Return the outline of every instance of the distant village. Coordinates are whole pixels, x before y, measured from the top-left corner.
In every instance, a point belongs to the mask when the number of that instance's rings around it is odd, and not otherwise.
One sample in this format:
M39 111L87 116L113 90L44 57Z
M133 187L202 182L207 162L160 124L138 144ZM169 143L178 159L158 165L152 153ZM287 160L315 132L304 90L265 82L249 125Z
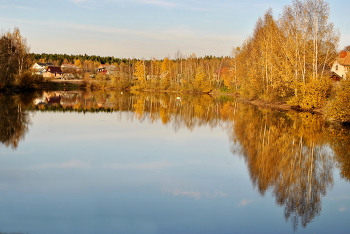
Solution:
M37 75L41 75L45 78L52 78L68 80L68 79L83 78L82 74L83 70L79 67L73 64L63 64L60 66L56 66L52 63L38 63L40 62L36 63L32 66L33 73ZM111 75L117 72L117 68L115 65L111 65L101 64L95 71L94 73L103 73L107 75Z
M80 91L57 91L53 92L44 92L42 97L34 99L34 104L40 108L44 108L46 106L56 106L58 105L64 108L77 106L81 106L82 92ZM77 66L73 64L63 64L60 66L56 66L52 63L35 63L32 67L36 75L41 75L46 78L51 78L62 79L66 80L71 79L82 78L82 69ZM338 81L342 79L349 79L350 63L350 51L341 51L338 56L333 62L329 75L333 80ZM94 74L103 73L108 75L118 73L118 68L114 65L109 65L101 64L96 70L95 68ZM107 100L98 100L95 104L97 108L110 108L114 105ZM89 102L93 102L91 98L89 98Z
M52 63L44 63L36 62L32 67L33 72L37 75L41 75L45 78L53 78L66 80L79 78L83 78L83 71L80 67L73 64L63 64L60 66L56 66ZM331 65L329 74L332 79L338 81L342 79L346 79L349 78L350 68L350 51L343 50L339 54L337 58L335 59ZM93 78L95 73L96 74L102 73L107 75L111 75L115 74L119 72L117 66L113 65L105 64L100 64L98 68L93 71L90 77Z

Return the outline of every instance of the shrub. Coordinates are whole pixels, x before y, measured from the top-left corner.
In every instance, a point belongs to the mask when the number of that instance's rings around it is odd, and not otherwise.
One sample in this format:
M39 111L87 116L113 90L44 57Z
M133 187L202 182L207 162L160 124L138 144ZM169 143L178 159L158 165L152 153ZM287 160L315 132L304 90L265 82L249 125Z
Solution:
M325 114L327 118L343 122L350 122L350 109L349 105L350 101L350 80L341 80L339 86L336 90L335 97L335 98L328 103L325 109Z
M314 79L309 82L305 84L301 83L299 87L298 97L293 97L290 102L290 104L296 104L305 109L320 108L325 106L326 102L331 90L331 80L325 77L324 79L323 77L319 79Z
M43 81L43 77L39 75L32 74L30 71L26 71L16 76L15 85L22 88L26 89L30 89L34 88L36 84Z

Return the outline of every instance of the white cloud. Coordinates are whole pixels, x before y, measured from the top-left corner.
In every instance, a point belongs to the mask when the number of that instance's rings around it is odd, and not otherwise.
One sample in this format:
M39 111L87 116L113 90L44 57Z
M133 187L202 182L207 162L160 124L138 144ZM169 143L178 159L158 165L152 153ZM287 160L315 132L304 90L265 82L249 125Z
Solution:
M180 25L172 28L144 29L129 29L100 25L74 23L62 21L46 21L24 20L0 18L1 21L6 21L18 24L27 25L26 27L35 28L38 35L45 31L46 35L51 35L44 41L30 40L32 51L38 53L42 52L51 53L80 53L97 54L102 56L107 55L112 55L120 57L150 57L163 58L179 49L185 55L189 55L195 53L199 56L203 56L207 54L218 55L228 54L234 42L243 40L236 37L232 34L210 34L207 32L192 29L184 25ZM64 35L71 35L68 42ZM54 43L56 51L52 51L52 43ZM104 44L104 48L100 46L102 40ZM55 25L54 30L50 25ZM86 48L85 44L90 44Z
M343 196L331 197L328 199L333 200L346 200L350 199L350 196L344 195Z
M132 3L136 3L152 5L156 6L171 7L175 7L179 4L168 1L162 0L108 0L114 2L119 2L119 3L123 2ZM76 0L74 1L78 1L80 0ZM73 1L75 0L71 0Z
M209 11L212 9L208 8L201 7L186 5L188 4L179 4L177 1L176 3L171 1L159 0L111 0L109 1L117 2L121 2L134 3L152 5L158 7L174 8L179 9L185 10L200 11Z
M146 29L142 30L138 29L128 29L112 27L100 25L85 24L81 24L62 21L47 21L25 20L4 18L0 18L0 20L7 21L30 24L38 26L38 25L43 26L48 26L55 25L55 32L59 28L68 29L72 29L76 32L78 31L76 30L88 32L96 34L98 33L113 34L121 34L127 37L131 37L129 36L144 38L160 40L173 39L175 36L180 37L191 37L196 33L193 33L187 29L182 29L182 30L178 28L170 30L158 30L160 31Z
M176 4L171 2L159 0L140 0L138 1L142 3L149 4L159 6L174 7L178 5Z
M91 0L69 0L77 4L80 3L84 2L88 2Z
M75 168L90 168L90 164L88 163L77 160L72 160L65 162L61 163L51 164L41 164L29 167L29 169L43 169L58 168L62 169Z
M94 0L67 0L71 2L72 2L77 5L77 6L81 8L92 9L96 9L96 7L99 3Z
M10 8L19 9L30 10L34 10L35 8L25 6L13 5L4 5L0 6L0 8Z
M244 199L242 200L238 203L238 206L246 206L256 201L253 200Z
M100 166L103 168L114 169L123 169L142 170L150 170L161 169L175 166L175 164L170 162L152 162L150 163L144 163L126 164L108 164Z
M338 209L341 213L342 212L347 210L347 207L343 207L345 206L341 207Z
M219 198L228 196L228 194L221 191L211 192L205 192L193 191L185 190L177 188L173 188L173 189L166 188L161 191L165 194L168 194L172 196L180 196L193 198L197 200L204 198Z

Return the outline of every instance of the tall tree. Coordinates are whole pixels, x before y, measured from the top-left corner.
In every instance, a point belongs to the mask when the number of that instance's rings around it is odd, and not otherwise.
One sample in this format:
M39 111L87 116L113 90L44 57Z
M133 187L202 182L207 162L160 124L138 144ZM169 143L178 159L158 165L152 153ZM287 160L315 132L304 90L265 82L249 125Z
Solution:
M319 107L323 106L327 97L329 84L325 81L327 65L335 55L339 37L338 31L334 29L334 25L329 22L329 4L322 0L306 0L304 1L294 0L292 5L286 6L280 18L276 22L272 16L272 11L268 10L263 17L258 20L252 36L247 39L242 46L240 53L235 56L235 63L241 68L237 75L242 82L241 93L247 98L279 99L283 98L293 104L297 104L306 108Z
M14 28L13 32L9 31L0 36L0 42L0 87L14 84L16 76L21 74L26 67L27 69L29 56L29 47L27 46L26 39L22 37L18 28Z
M284 43L281 43L285 59L281 61L286 61L284 67L289 67L294 78L289 80L292 89L293 87L296 103L307 106L310 101L310 99L305 92L309 82L313 86L319 86L319 82L325 75L326 66L334 58L339 39L339 32L335 29L333 24L329 22L330 9L329 4L322 0L307 0L303 1L295 0L291 6L286 6L279 22L282 30L283 28L284 36L282 39ZM303 97L307 97L307 101L303 101Z

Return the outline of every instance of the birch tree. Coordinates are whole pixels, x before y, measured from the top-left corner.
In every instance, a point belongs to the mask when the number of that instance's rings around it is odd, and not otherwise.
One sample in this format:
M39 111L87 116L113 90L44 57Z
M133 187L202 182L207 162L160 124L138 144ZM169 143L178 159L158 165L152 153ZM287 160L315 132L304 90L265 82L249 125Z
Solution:
M20 75L23 71L28 65L29 51L29 47L27 46L26 39L22 37L18 28L14 28L13 32L9 31L0 36L0 42L0 87L9 85L14 84L16 80L15 81L16 76Z
M294 105L299 105L304 108L315 108L323 106L329 92L330 82L326 75L327 66L335 56L339 38L339 33L329 21L329 15L330 13L329 4L322 0L294 0L292 5L285 7L283 13L278 20L274 20L272 14L272 10L268 10L263 17L258 19L252 36L248 38L242 46L242 50L235 58L235 64L241 67L237 75L242 82L241 93L248 98L260 98L272 100L285 100Z
M329 22L330 9L329 4L322 0L309 0L303 1L295 0L291 6L286 6L282 15L279 21L280 27L284 31L283 43L281 43L285 61L286 75L291 78L287 80L294 91L294 97L293 102L307 108L321 106L323 101L326 97L326 91L321 87L328 87L324 83L325 72L327 66L335 56L339 38L339 32L335 29L333 24ZM310 95L305 92L311 89L315 89ZM322 98L315 99L316 96L322 96Z

